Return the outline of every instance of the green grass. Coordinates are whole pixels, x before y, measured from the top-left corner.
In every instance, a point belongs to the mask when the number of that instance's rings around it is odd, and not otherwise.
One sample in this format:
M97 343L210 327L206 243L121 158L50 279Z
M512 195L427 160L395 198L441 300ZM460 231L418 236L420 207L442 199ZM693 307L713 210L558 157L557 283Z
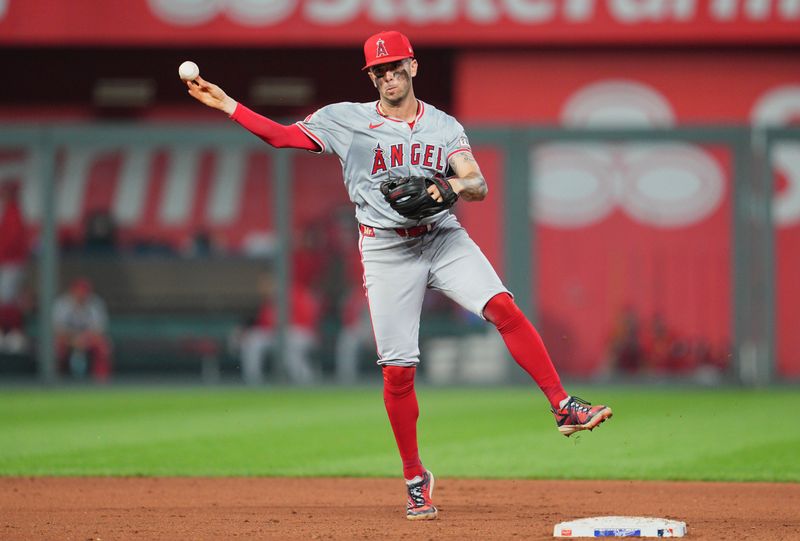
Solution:
M397 476L399 461L383 406L380 388L287 390L283 389L113 389L0 390L0 475L317 476ZM616 416L596 431L565 438L558 433L543 397L536 389L422 389L418 391L421 405L420 438L423 461L440 476L496 478L577 478L778 481L800 481L800 425L793 416L800 408L800 393L785 388L759 391L637 388L577 389L576 394L612 405Z

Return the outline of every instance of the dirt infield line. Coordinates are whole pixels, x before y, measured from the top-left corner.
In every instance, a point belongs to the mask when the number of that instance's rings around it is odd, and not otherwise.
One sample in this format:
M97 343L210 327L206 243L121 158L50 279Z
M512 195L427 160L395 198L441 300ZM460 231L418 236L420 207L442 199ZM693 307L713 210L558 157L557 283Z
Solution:
M600 481L558 481L437 479L435 497L441 519L430 522L411 522L404 519L404 488L399 479L267 478L8 478L0 478L0 539L102 540L151 539L187 540L233 538L291 540L422 539L551 539L555 522L588 516L615 515L657 516L687 521L689 540L800 540L800 484Z

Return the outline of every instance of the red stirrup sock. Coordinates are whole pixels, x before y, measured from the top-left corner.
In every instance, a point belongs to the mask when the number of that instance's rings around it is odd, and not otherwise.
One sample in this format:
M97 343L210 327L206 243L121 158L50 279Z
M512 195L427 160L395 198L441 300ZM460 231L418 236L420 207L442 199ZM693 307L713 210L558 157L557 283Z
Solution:
M483 310L485 318L496 326L506 344L509 351L515 360L536 382L554 408L558 409L561 401L568 397L540 336L534 327L517 306L510 295L505 292L492 297Z
M402 460L404 477L408 480L424 475L425 470L420 460L418 451L416 425L419 414L418 404L414 388L415 367L383 366L384 390L384 402Z

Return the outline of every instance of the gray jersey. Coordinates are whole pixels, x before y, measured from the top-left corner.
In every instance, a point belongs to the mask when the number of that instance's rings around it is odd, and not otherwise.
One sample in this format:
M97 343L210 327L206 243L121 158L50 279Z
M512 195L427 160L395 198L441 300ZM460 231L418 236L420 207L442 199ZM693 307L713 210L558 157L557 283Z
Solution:
M462 126L456 119L430 105L418 100L418 113L412 128L407 122L383 116L378 109L378 102L358 103L345 102L327 105L296 124L321 147L321 152L336 154L339 158L343 169L344 181L351 200L356 206L356 218L360 223L377 228L405 228L438 221L447 214L447 210L418 222L406 218L393 211L380 192L380 184L389 178L409 176L432 176L438 173L444 175L448 167L448 160L454 153L471 149Z
M317 143L321 151L337 155L342 165L345 185L356 208L356 218L362 225L359 245L364 269L364 278L380 365L413 366L419 362L418 332L423 298L427 287L439 290L469 310L483 317L483 308L493 296L507 291L488 261L448 209L417 223L394 212L379 191L383 181L393 177L446 175L449 158L459 152L471 150L462 126L451 116L419 100L418 113L412 128L409 123L380 115L377 101L367 103L338 103L324 107L297 124L304 133ZM436 224L421 236L410 237L397 234L396 228L410 228L422 224Z
M104 333L108 324L108 315L105 303L98 295L91 295L84 303L79 303L67 292L56 299L53 309L53 322L56 328L68 332L75 333L89 331Z

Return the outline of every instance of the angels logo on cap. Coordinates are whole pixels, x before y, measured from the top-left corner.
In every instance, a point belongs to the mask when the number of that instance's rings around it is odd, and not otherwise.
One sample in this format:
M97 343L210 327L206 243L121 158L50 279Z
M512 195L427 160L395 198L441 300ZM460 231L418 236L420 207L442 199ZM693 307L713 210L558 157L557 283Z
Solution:
M386 49L384 40L382 39L378 39L376 45L376 58L385 57L383 56L388 56L389 54Z
M364 44L365 65L363 69L367 69L372 66L379 64L393 62L407 58L413 58L414 54L413 49L408 38L402 33L395 31L383 31L372 36L367 39Z

